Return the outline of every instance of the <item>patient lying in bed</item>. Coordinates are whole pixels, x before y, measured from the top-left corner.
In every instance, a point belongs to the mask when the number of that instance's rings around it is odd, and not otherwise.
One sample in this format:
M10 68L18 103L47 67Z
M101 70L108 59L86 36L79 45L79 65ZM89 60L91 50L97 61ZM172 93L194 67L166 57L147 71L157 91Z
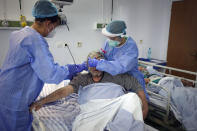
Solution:
M147 90L153 92L162 96L165 98L168 98L168 93L169 91L171 96L170 99L170 108L174 114L177 120L182 123L186 130L196 131L197 129L196 121L197 119L197 98L196 96L197 90L196 88L189 88L190 84L192 86L189 82L186 82L175 77L165 77L151 67L147 68L141 67L139 67L139 71L140 70L143 72L146 82L149 83L150 81L159 85L163 87L164 89L154 85L148 84L147 85ZM151 95L150 94L150 101L156 104L157 105L159 105L159 103L163 103L161 101L157 102L157 97L151 97ZM151 101L151 100L153 100L155 101Z
M164 77L161 73L156 70L151 66L143 67L145 66L138 66L138 69L143 73L145 82L147 85L150 81L157 84L158 84L160 80ZM182 80L180 80L185 87L194 87L194 83L181 79Z
M96 70L95 68L89 68L90 73L86 74L80 74L73 79L69 84L68 86L62 88L57 90L51 94L44 98L32 104L33 105L29 108L31 109L35 108L35 110L37 110L41 108L44 104L58 100L71 94L72 93L79 93L79 96L80 96L80 92L82 92L86 89L82 87L86 87L87 90L87 86L92 84L99 83L106 85L110 83L114 83L124 88L124 93L125 93L131 90L136 93L129 93L125 96L118 98L119 99L114 98L109 100L109 97L105 98L105 94L108 92L104 92L102 96L104 98L99 98L100 97L96 94L98 92L95 92L95 96L93 94L91 97L91 101L94 96L94 101L88 102L90 101L82 101L85 99L80 99L81 98L85 98L83 97L78 97L81 105L87 105L86 108L85 112L84 112L83 107L85 106L81 106L82 110L82 114L77 117L76 120L81 120L80 117L84 117L83 113L87 113L87 106L93 109L92 104L93 103L99 103L100 107L97 106L97 111L102 107L106 107L111 108L111 112L112 112L116 113L114 115L120 114L117 111L114 111L113 103L116 102L116 107L118 106L117 110L118 109L126 109L126 111L138 114L137 117L134 116L135 119L143 121L142 117L142 113L141 116L139 114L143 112L143 117L145 118L147 114L148 110L148 106L143 89L135 78L127 74L123 74L115 76L111 76L110 74ZM94 52L92 53L88 56L93 58L95 57L98 59L103 58L102 54L98 52ZM111 94L116 94L115 90L111 87ZM81 126L74 124L76 128L79 127L81 128L79 129L83 129ZM84 96L87 96L92 93L90 89L89 92ZM107 103L107 106L100 104L102 103ZM94 88L97 89L102 90L102 88ZM103 117L102 119L98 123L103 121ZM141 106L140 101L141 103L142 101L142 109ZM97 113L102 114L101 112L97 112ZM123 95L124 94L120 94L119 96ZM137 106L138 108L133 108ZM105 116L109 116L107 115L105 114ZM80 122L76 122L74 123L78 123ZM97 96L98 96L98 98L95 97ZM135 103L131 103L134 102L135 100ZM137 95L134 94L137 93ZM96 110L93 111L96 112Z
M139 66L138 69L143 73L145 82L147 85L151 80L151 82L158 83L159 81L162 77L162 75L156 70L152 68L154 67L150 66L146 67L146 68L142 66Z

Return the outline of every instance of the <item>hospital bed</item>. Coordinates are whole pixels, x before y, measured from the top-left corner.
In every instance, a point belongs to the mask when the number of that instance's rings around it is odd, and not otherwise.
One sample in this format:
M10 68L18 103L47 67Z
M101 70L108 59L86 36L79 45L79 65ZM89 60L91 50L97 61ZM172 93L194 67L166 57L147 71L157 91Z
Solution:
M33 125L34 130L37 131L50 131L54 130L61 131L71 131L72 129L72 123L76 117L80 112L79 106L77 102L77 100L78 94L72 94L66 98L64 98L53 103L48 104L43 107L38 111L37 112L33 111L34 120ZM45 84L41 93L38 98L39 99L46 96L56 90L64 86L68 85L69 81L67 80L65 80L58 85L52 84ZM148 125L145 125L145 127L146 131L159 131Z
M33 111L33 115L34 119L32 126L33 126L34 131L71 131L72 127L72 123L77 115L78 115L80 111L76 98L79 96L76 94L71 94L71 95L65 98L63 98L55 102L50 103L45 105L39 110L37 112ZM68 85L69 81L70 80L65 80L58 84L59 85L53 84L45 84L42 91L41 92L37 99L38 100L50 94L56 90L65 86Z
M150 82L146 84L146 88L149 95L149 112L147 120L155 123L169 130L185 130L184 124L182 122L181 124L181 119L178 120L176 116L176 115L180 115L176 113L176 107L173 102L172 104L174 92L172 94L172 91L173 87L169 87L173 85L168 85L170 86L166 88L166 85L165 87L159 83L158 82L156 77L155 77L156 79L151 80L150 81ZM177 76L170 74L166 74L165 71L168 70L169 70L169 72L173 71L177 71L194 75L195 76L197 76L197 73L179 69L165 66L159 65L157 65L153 63L142 61L139 60L139 66L142 66L146 68L149 67L157 67L156 74L158 73L160 74L160 78L158 77L159 80L161 81L161 79L167 79L167 78L179 81L181 86L181 80L183 80L191 82L197 87L197 80L192 80L185 78ZM162 90L162 95L165 91L165 95L163 95L162 96L160 91L154 91L154 88L158 88L156 89ZM158 71L162 71L163 72L158 72Z

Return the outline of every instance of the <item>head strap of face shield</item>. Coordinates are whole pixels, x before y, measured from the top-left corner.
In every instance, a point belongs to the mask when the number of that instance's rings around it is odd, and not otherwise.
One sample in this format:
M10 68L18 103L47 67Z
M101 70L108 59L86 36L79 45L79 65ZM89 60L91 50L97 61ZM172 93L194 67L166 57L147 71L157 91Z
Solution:
M69 28L67 24L67 19L66 15L62 14L63 13L58 13L58 16L60 21L60 25L66 25L69 32Z

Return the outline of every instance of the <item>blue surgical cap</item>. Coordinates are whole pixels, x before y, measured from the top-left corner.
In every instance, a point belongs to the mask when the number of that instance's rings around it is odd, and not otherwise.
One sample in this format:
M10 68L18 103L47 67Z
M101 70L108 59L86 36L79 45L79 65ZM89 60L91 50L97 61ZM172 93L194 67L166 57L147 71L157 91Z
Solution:
M47 0L38 0L35 4L32 11L32 15L36 18L41 18L52 17L58 15L58 11L54 4Z
M122 33L125 31L126 27L126 25L124 21L119 21L121 20L117 21L119 20L115 21L113 21L106 26L106 30L111 33L113 34L117 34Z

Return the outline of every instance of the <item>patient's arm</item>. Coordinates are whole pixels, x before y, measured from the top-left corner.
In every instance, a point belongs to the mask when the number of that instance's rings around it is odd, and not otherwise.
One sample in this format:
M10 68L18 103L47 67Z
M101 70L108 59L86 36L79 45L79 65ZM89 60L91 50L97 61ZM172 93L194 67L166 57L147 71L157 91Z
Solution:
M31 112L34 107L36 112L38 110L43 106L43 105L48 103L53 102L60 99L65 97L71 94L72 93L74 93L74 90L72 86L70 85L67 86L62 88L61 88L55 91L49 95L42 99L38 101L37 101L30 106L30 110Z
M137 93L140 98L142 102L142 107L143 115L143 119L145 119L148 113L148 105L145 94L144 95L144 91L138 91Z
M142 102L143 118L145 119L148 112L148 105L144 91L143 87L139 84L138 80L132 76L128 74L122 74L119 76L122 76L118 79L120 79L120 84L122 84L125 89L129 91L131 90L132 91L136 93L140 98Z

